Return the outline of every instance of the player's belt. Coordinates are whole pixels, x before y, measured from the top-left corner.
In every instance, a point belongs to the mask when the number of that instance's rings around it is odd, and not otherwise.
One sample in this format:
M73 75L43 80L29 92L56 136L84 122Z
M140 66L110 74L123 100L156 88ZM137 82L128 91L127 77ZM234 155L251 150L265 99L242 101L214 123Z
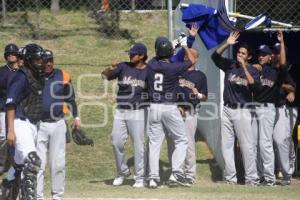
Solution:
M38 121L29 119L24 117L20 117L19 119L23 121L26 121L27 120L31 123L35 125L40 121Z
M52 123L56 122L60 120L60 118L56 119L48 118L40 120L43 122Z
M236 103L226 103L223 105L232 109L245 108L254 108L254 105L250 104L246 104Z
M257 107L268 107L272 105L274 105L274 103L269 103L263 102L265 103L255 103L254 105Z

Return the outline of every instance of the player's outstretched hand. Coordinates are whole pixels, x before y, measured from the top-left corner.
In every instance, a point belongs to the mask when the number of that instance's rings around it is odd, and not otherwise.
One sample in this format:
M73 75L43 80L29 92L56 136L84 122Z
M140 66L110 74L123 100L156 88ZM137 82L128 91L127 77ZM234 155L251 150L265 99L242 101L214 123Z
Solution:
M13 146L15 145L16 140L16 136L14 131L8 131L7 137L7 141L8 145Z
M235 31L233 32L231 32L227 40L227 44L232 45L236 44L237 43L238 43L237 39L239 38L240 34L239 32Z
M283 35L282 31L278 31L277 34L277 38L280 43L284 42Z
M291 103L294 102L295 98L295 93L293 92L292 92L288 93L288 95L286 97L286 98L290 104Z
M110 70L113 70L117 68L117 62L116 61L112 61L112 63L110 67Z
M195 37L197 35L199 28L198 24L197 23L193 23L191 27L192 28L187 30L189 30L189 35Z

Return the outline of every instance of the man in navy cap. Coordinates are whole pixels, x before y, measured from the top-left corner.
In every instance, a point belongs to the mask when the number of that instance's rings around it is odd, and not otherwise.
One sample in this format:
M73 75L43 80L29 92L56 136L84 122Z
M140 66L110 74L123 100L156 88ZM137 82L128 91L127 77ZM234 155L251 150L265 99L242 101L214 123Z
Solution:
M280 99L276 105L276 114L274 130L274 142L276 149L276 160L279 164L280 170L283 176L283 181L280 183L283 185L289 185L291 181L291 177L293 173L294 169L295 155L294 147L294 143L291 137L296 120L297 116L297 108L294 104L295 96L296 83L293 79L291 75L287 71L286 77L280 89ZM281 48L280 43L276 43L273 47L273 57L272 57L274 65L278 65L280 57L280 50Z
M224 82L224 91L223 96L224 104L222 116L221 138L222 148L222 152L225 164L224 169L224 181L228 184L237 184L237 180L234 156L234 148L235 138L236 136L240 145L245 171L245 183L248 185L258 185L258 180L256 164L255 137L251 130L251 106L250 104L252 99L251 96L254 85L259 81L259 76L258 72L250 63L252 56L250 47L245 43L240 45L235 60L222 57L223 52L230 46L236 44L239 37L239 32L232 32L224 44L217 48L215 52L212 55L212 59L217 67L225 73Z
M255 85L254 95L254 99L257 103L256 110L256 114L259 121L258 126L258 133L257 137L259 138L258 144L259 148L259 156L262 162L262 168L263 166L261 177L264 180L262 184L268 186L275 186L274 163L273 136L273 131L275 123L275 112L276 114L275 106L280 98L280 88L284 80L286 74L284 69L286 64L286 60L284 43L282 31L277 33L277 38L281 45L279 60L278 64L274 65L272 62L272 51L269 46L265 45L261 45L259 48L259 55L258 60L261 67L260 76L260 84Z
M130 60L129 62L123 62L116 64L114 64L102 72L102 75L109 80L117 79L119 88L117 96L117 108L115 112L112 133L112 140L117 169L117 175L113 182L114 186L122 185L126 177L127 177L131 174L127 165L124 150L125 143L129 134L132 139L134 147L135 178L135 180L133 187L138 188L144 187L144 180L145 176L144 169L144 143L145 121L145 103L146 99L144 95L146 92L146 82L145 82L147 74L146 62L147 58L147 49L145 45L141 43L137 43L132 46L128 52Z

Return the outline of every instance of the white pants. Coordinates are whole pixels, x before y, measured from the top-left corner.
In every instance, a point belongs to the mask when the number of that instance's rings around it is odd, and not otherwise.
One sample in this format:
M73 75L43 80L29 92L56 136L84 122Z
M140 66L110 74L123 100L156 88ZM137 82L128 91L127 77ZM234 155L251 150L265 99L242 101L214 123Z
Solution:
M16 137L15 152L14 159L16 164L24 164L24 162L27 156L30 152L36 152L36 144L37 130L37 126L31 123L30 122L29 120L25 120L15 119L14 121L14 125Z

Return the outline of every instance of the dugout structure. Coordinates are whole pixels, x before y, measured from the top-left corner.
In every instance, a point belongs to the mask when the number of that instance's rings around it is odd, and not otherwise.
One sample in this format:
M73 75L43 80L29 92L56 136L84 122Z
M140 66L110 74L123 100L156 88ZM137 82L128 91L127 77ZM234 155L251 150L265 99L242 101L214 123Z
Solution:
M273 45L276 41L276 29L283 29L286 45L288 49L288 59L291 66L292 74L297 80L297 87L295 104L299 107L300 103L299 79L300 75L300 50L299 46L300 42L300 11L300 1L298 0L293 1L283 0L266 0L262 1L252 0L227 0L226 2L227 8L229 12L238 12L245 15L256 16L260 14L265 14L269 16L274 20L292 24L294 28L290 29L278 26L272 26L273 31L266 31L265 26L260 26L253 30L241 33L239 40L241 42L248 42L254 50L258 49L259 44ZM222 169L224 164L221 149L221 116L223 104L223 84L224 74L216 67L211 59L211 55L215 49L209 50L206 49L199 37L197 37L193 47L198 50L200 55L197 67L206 74L208 83L208 90L209 94L208 101L204 103L201 107L198 120L198 133L204 138L213 154L218 166ZM174 18L174 32L175 37L179 35L180 32L186 32L185 24L181 20L182 15L179 6L175 9ZM210 7L218 8L219 0L181 0L180 4L184 3L188 4L195 3L206 5ZM235 53L236 49L231 48L222 55L231 59ZM245 23L251 20L241 19L240 18L239 23ZM296 129L294 132L294 136L296 139ZM237 166L237 168L241 169L241 166ZM253 52L257 54L257 51ZM255 57L253 61L255 63Z

